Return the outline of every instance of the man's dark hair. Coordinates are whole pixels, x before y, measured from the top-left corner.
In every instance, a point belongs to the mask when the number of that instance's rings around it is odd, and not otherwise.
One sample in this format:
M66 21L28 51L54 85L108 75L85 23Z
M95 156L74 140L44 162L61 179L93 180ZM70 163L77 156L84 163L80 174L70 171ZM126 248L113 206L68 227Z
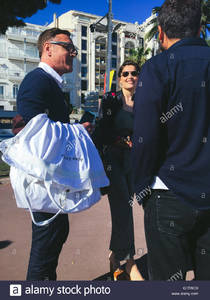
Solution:
M201 22L201 0L166 0L161 7L160 11L158 15L158 23L161 27L163 31L169 39L174 38L178 38L180 39L190 37L196 37L198 34Z
M118 77L121 77L121 74L124 67L128 65L133 65L138 73L140 73L140 66L135 62L131 60L126 60L120 67L118 71Z
M39 52L39 56L41 57L43 49L43 47L44 43L53 39L56 35L60 34L64 34L70 37L70 32L66 30L58 29L60 28L51 28L46 30L41 33L38 39L37 45Z

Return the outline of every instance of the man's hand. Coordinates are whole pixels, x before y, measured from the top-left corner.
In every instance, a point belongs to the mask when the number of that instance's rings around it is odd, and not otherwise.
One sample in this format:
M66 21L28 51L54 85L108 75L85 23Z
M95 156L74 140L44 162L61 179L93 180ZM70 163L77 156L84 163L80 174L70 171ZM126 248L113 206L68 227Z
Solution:
M87 130L90 135L91 133L92 135L94 128L93 124L89 122L84 122L86 123L82 123L82 124L86 130Z

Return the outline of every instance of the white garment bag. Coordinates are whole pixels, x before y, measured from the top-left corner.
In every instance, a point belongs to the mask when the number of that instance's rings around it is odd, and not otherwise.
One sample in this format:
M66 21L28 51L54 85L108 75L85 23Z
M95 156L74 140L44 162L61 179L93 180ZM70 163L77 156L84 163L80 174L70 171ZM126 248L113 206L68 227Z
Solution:
M48 224L60 213L72 213L81 211L90 207L101 199L100 188L109 185L109 181L105 173L99 154L87 132L81 124L73 125L58 122L54 122L49 119L46 114L40 114L32 119L15 137L4 141L0 143L0 150L3 154L2 159L11 166L10 171L10 178L18 207L29 209L34 223L40 226ZM38 211L56 213L51 219L39 223L35 222L33 215L33 211Z

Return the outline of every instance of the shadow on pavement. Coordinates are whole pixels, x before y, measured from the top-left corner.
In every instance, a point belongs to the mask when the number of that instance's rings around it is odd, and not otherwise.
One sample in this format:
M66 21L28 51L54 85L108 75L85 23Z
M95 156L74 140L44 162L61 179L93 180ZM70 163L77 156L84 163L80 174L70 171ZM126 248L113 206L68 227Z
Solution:
M3 249L9 246L12 242L13 241L7 240L3 240L5 241L0 241L0 249Z

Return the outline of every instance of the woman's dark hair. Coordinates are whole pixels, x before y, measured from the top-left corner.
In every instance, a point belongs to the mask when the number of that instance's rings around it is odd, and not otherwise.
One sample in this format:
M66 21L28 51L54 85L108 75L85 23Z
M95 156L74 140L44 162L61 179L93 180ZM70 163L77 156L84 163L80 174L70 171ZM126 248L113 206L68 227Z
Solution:
M66 30L64 30L57 28L51 28L46 30L41 33L38 39L37 45L39 53L40 58L41 57L43 49L43 46L45 42L49 41L55 37L56 35L60 34L64 34L70 37L70 32Z
M118 71L118 77L121 77L121 74L124 67L128 65L133 65L138 73L140 73L140 66L135 62L131 60L126 60L120 67Z
M190 37L196 37L198 34L201 22L201 0L166 0L161 7L160 11L158 15L158 23L161 27L163 31L169 39L174 38L178 38L180 39Z

